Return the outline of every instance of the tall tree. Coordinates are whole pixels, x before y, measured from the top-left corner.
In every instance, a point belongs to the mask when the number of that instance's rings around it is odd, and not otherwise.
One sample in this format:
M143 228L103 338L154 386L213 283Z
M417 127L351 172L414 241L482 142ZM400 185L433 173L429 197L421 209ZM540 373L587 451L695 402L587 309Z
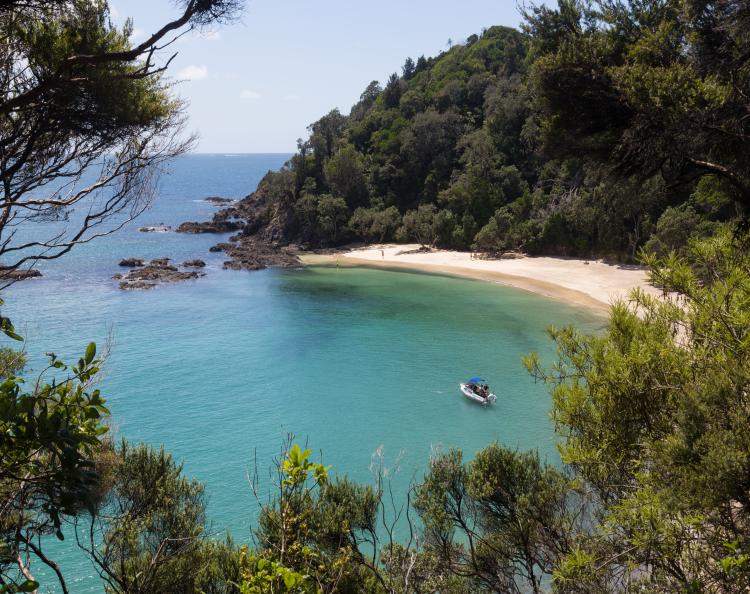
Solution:
M561 354L557 367L542 373L535 358L528 361L531 368L553 386L553 416L562 436L561 457L588 486L601 529L580 541L558 568L556 578L562 592L606 591L711 592L743 592L750 583L750 423L748 396L750 388L750 254L747 237L738 237L727 231L712 239L692 243L687 257L648 258L652 281L665 290L661 299L636 291L631 304L616 304L604 335L586 338L570 328L551 331Z
M58 258L77 245L111 232L142 211L153 197L156 175L167 160L188 150L193 140L184 134L185 120L182 102L170 94L170 85L162 76L175 54L169 51L176 40L190 30L232 19L241 0L181 0L179 15L136 46L130 42L131 22L120 29L111 24L107 2L88 0L46 2L7 0L1 4L0 35L4 41L0 49L0 265L6 270L31 265L37 260Z
M111 24L107 2L96 0L3 0L0 4L0 256L0 286L9 282L9 272L44 258L59 258L77 245L112 232L145 208L153 194L155 177L166 160L187 150L192 140L183 136L184 116L181 102L174 98L163 75L173 56L164 53L178 38L193 29L230 20L239 8L239 0L182 0L176 3L180 13L137 46L130 42L131 24L119 29ZM0 406L0 592L33 591L38 587L34 567L41 563L53 571L64 594L69 591L61 569L45 548L46 535L63 538L62 522L93 508L104 487L95 459L102 447L107 428L100 418L108 413L98 390L93 389L99 366L93 343L76 365L67 366L51 354L47 372L27 387L19 376L23 361L10 359L4 350ZM20 341L9 319L0 316L0 332Z
M559 155L586 155L612 164L624 174L661 175L669 184L676 185L692 181L708 172L728 181L736 201L746 207L750 206L750 69L749 6L742 0L715 0L635 2L560 0L556 11L539 5L526 12L526 29L532 34L536 58L531 77L543 116L548 148Z

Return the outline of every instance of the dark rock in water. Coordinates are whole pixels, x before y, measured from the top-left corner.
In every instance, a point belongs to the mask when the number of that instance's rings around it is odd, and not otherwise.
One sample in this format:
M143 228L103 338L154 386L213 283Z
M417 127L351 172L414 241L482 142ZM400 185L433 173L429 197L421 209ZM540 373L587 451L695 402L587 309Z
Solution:
M247 259L243 260L235 260L225 261L223 264L223 268L229 270L259 270L267 268L267 265L255 259Z
M123 278L123 275L119 273L117 273L112 276L112 279L117 280L119 280Z
M214 205L221 206L237 202L236 200L228 198L215 196L211 196L204 199L204 201Z
M163 284L183 281L198 278L206 275L202 272L194 271L181 271L175 266L169 264L170 258L159 258L150 261L147 265L133 269L125 275L120 283L120 288L124 290L135 290L150 289Z
M222 243L213 247L218 251L224 251L231 259L223 264L224 269L241 270L259 270L269 266L286 267L298 266L301 262L292 247L278 247L250 237L241 237L237 244Z
M124 267L140 267L145 265L145 261L143 259L135 258L127 258L119 261L119 266Z
M11 280L23 280L41 277L42 275L40 271L35 269L25 269L3 268L0 267L0 281Z
M185 267L201 268L206 266L206 264L203 260L197 259L191 259L193 260L188 260L182 263L182 266Z
M178 233L223 233L236 231L241 229L243 225L240 222L219 220L218 221L202 222L186 222L181 224L176 230Z
M208 252L219 252L223 251L223 246L228 244L224 244L222 243L210 247Z
M155 288L158 285L155 283L149 283L141 281L124 281L119 284L119 288L123 290L143 290Z
M171 226L163 225L156 226L152 226L140 227L139 230L140 232L151 233L166 233L171 231Z

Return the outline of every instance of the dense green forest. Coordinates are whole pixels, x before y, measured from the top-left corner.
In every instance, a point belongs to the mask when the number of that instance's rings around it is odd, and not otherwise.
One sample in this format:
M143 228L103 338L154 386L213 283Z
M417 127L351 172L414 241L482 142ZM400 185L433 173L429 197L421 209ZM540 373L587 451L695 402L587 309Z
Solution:
M491 443L469 461L457 449L435 456L407 494L393 495L383 467L372 484L358 484L313 460L311 451L285 442L265 484L263 468L249 478L262 509L253 532L219 541L208 529L205 492L166 451L113 439L104 395L97 388L103 357L92 343L72 365L48 352L48 367L32 378L24 351L0 349L0 594L54 590L68 594L77 584L47 546L55 537L83 551L107 594L528 593L738 593L750 590L750 243L744 211L750 201L748 126L750 122L750 6L745 0L560 0L557 8L529 8L523 32L495 27L432 60L407 61L402 77L393 76L383 90L372 84L348 118L334 112L317 122L286 169L266 177L254 199L255 231L321 245L357 236L370 240L394 238L496 251L517 248L540 252L635 254L640 246L652 283L664 289L663 299L638 292L614 306L601 334L587 337L573 328L551 329L559 360L548 369L531 353L525 361L529 373L550 386L561 465L548 464L536 454ZM3 180L0 254L7 259L19 249L5 225L22 225L40 239L22 246L40 258L63 256L108 214L136 211L154 168L188 148L179 138L185 116L152 52L190 29L231 19L240 5L233 0L183 0L174 20L133 48L129 23L122 31L111 26L105 2L6 0L0 3L1 44L0 173ZM45 239L37 222L86 196L40 198L34 190L70 176L68 167L94 164L104 158L101 186L114 186L103 211L63 222L74 229L73 240ZM3 339L23 341L6 316L0 316Z
M353 241L403 241L486 252L521 250L531 253L634 258L641 247L662 252L685 245L688 238L710 236L724 222L737 218L749 202L746 76L744 17L729 3L685 2L563 2L558 10L529 8L522 31L494 26L433 58L406 59L400 76L394 72L383 87L373 80L346 116L335 109L311 125L309 139L298 141L299 150L281 172L268 174L253 200L268 206L260 215L255 210L250 232L270 220L269 236L316 247Z

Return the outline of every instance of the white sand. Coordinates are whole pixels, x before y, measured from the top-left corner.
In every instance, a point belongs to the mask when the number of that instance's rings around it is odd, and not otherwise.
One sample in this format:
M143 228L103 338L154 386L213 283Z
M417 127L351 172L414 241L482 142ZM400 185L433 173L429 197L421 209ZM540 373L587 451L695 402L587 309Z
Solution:
M409 269L481 279L519 288L581 305L585 305L605 311L613 301L626 298L633 288L640 287L654 294L658 294L657 290L648 285L645 270L640 267L608 264L601 261L546 257L522 257L511 259L474 259L470 253L442 250L434 250L428 253L401 253L418 249L419 245L389 245L369 247L326 257L328 261L336 261L341 265L365 266ZM321 261L313 257L310 261Z

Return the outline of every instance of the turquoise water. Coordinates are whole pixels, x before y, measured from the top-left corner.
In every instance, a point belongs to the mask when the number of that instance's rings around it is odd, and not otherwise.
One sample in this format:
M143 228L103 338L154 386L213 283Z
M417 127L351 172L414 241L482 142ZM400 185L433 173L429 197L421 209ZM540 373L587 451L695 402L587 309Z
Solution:
M222 255L206 252L221 237L141 234L136 226L207 218L214 208L198 200L208 195L241 196L255 185L264 171L283 163L283 155L231 157L190 156L176 165L174 174L163 181L160 202L135 225L44 268L45 278L15 285L4 296L8 303L4 311L29 338L27 347L37 369L41 361L32 356L52 349L65 358L78 357L89 340L114 339L102 389L112 411L114 431L130 440L163 445L185 463L185 473L206 483L213 532L231 531L239 542L247 541L257 509L245 477L255 458L265 470L289 433L323 453L336 472L364 482L372 479L368 468L374 452L382 447L387 464L400 467L394 478L395 492L403 492L413 476L420 477L433 450L461 447L468 457L494 439L516 448L535 448L555 460L547 390L527 376L519 358L536 350L549 362L555 353L544 331L547 326L571 323L594 331L602 321L578 308L521 291L483 282L404 272L320 267L252 272L222 271ZM145 292L122 292L110 278L121 256L201 257L208 262L206 278ZM55 546L64 571L77 577L75 592L100 592L91 569L69 543ZM458 383L477 373L486 378L499 396L497 406L484 408L459 396Z

